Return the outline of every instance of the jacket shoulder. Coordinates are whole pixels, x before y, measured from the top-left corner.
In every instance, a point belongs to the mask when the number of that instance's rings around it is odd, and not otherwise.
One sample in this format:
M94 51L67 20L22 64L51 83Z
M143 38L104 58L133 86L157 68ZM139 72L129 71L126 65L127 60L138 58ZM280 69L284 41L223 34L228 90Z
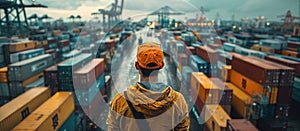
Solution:
M117 112L121 112L123 110L127 108L126 100L124 96L123 92L121 92L117 94L113 99L111 105L111 110L113 110Z

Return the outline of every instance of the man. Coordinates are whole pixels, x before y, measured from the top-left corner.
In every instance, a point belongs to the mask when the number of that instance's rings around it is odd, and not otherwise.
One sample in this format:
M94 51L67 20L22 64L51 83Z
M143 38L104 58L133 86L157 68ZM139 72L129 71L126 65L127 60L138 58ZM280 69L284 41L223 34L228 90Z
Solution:
M135 66L138 71L140 75L140 82L137 82L134 86L130 86L125 92L118 93L113 100L111 104L111 108L106 122L108 126L109 131L114 130L134 131L138 130L149 131L188 130L190 122L188 112L188 108L186 102L184 98L180 93L175 91L171 87L159 82L158 81L158 71L164 67L164 56L163 52L160 47L155 43L144 43L138 47L137 57L137 61L135 62Z

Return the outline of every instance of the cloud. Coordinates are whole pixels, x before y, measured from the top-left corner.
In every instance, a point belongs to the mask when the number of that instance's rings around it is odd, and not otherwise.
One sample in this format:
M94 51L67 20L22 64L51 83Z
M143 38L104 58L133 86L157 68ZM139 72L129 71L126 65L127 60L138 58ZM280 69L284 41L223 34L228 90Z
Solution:
M38 4L42 4L48 6L48 8L56 9L67 10L75 10L82 6L86 5L91 6L102 6L108 4L108 2L112 2L112 0L36 0L37 5ZM30 0L26 1L23 1L27 4L31 4Z

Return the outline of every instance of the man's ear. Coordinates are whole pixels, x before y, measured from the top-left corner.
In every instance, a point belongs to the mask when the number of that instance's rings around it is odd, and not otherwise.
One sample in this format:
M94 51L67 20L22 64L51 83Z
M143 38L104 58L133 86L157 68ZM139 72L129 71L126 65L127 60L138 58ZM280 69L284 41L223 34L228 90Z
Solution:
M135 65L135 67L138 71L140 69L139 66L138 62L136 60Z
M164 62L162 62L162 66L160 68L161 70L164 66Z

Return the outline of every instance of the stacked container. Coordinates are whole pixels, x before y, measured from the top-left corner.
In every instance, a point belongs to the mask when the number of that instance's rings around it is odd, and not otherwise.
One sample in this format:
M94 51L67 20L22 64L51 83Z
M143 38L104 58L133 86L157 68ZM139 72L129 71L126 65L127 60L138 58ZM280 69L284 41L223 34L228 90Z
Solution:
M23 93L25 87L29 84L37 80L43 76L43 70L47 68L53 64L53 62L50 55L48 54L43 55L39 56L29 59L19 62L12 64L8 66L8 74L10 94L11 98L13 98L17 96L22 93Z

